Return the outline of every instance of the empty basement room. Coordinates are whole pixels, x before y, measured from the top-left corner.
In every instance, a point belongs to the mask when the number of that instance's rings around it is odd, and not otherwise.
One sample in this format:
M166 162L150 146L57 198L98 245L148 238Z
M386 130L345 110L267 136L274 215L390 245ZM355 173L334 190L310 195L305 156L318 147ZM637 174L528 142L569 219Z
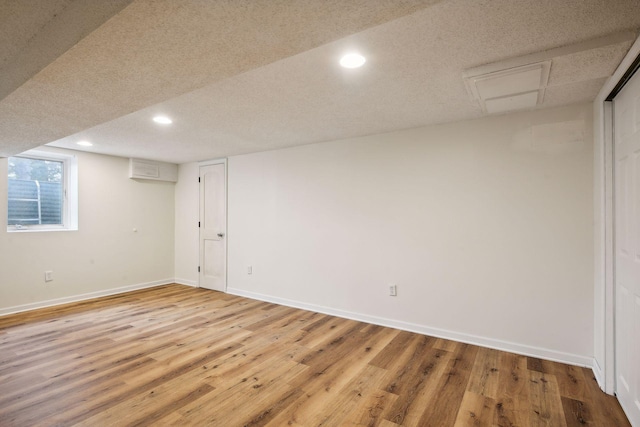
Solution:
M0 221L5 223L0 234L0 427L29 426L553 426L640 427L640 75L640 3L636 0L474 0L222 1L116 0L104 3L76 0L0 1Z

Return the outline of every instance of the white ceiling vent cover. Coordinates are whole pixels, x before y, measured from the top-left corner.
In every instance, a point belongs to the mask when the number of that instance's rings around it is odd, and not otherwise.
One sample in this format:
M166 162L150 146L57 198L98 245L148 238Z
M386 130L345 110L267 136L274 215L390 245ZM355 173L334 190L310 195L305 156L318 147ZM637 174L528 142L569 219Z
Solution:
M525 109L531 109L542 103L549 76L551 60L482 74L475 74L468 71L463 74L466 87L471 97L479 102L484 113L499 113Z
M177 182L178 178L178 166L174 164L149 160L129 158L129 178L136 179L156 180L161 181Z

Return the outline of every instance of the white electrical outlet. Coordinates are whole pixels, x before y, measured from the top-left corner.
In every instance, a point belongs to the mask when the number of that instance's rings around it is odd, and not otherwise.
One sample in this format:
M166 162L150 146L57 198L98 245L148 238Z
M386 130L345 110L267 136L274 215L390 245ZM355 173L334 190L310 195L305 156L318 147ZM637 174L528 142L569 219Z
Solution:
M53 280L53 271L45 271L45 282L49 282Z
M248 266L247 269L247 273L248 275L252 275L252 266Z
M389 286L389 295L392 296L397 296L397 286L393 284Z

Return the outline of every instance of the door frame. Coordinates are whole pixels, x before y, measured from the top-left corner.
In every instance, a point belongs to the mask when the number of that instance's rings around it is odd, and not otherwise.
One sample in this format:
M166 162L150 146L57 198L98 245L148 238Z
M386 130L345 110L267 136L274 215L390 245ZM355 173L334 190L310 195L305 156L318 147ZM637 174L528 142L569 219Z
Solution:
M633 67L636 60L640 55L640 37L638 37L619 66L600 91L594 102L594 226L594 349L593 372L601 388L608 394L614 394L616 389L615 362L615 268L614 257L615 253L614 240L615 219L614 214L614 153L613 104L610 96L624 79L626 73ZM602 357L598 358L599 353Z
M198 162L198 179L200 176L200 168L206 166L218 164L224 164L224 178L225 200L225 231L224 229L225 236L224 241L225 263L224 292L227 293L228 283L228 218L228 163L227 158L222 158L218 159L215 159ZM200 228L198 228L198 265L201 267L202 256L200 244ZM201 221L200 215L201 209L200 203L201 199L201 193L200 195L201 188L199 180L198 183L198 220ZM201 287L200 279L201 275L199 270L198 275L198 287Z

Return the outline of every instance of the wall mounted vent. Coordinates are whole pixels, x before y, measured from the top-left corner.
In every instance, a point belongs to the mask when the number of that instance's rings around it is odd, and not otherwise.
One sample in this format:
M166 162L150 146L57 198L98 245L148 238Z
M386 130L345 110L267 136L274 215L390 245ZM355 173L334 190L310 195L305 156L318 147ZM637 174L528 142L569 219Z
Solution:
M147 160L130 158L129 171L129 178L136 179L141 179L165 181L174 182L178 182L178 166L175 164L160 162L151 160Z
M484 113L499 113L525 109L531 109L542 103L549 76L551 61L545 61L482 74L478 74L468 71L463 74L465 84L470 95L473 99L478 101Z

